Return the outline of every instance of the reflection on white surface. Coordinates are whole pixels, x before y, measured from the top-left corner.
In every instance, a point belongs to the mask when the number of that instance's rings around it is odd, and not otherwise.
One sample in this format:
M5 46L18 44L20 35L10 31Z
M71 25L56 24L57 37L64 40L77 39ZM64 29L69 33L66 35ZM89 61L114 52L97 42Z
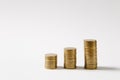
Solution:
M57 69L45 69L48 70L82 70L89 71L87 70L94 71L99 71L97 70L102 71L120 71L120 68L114 67L105 67L107 66L103 67L105 66L99 67L96 69L85 69L84 67L78 66L77 65L76 69L66 69L62 66L58 66Z

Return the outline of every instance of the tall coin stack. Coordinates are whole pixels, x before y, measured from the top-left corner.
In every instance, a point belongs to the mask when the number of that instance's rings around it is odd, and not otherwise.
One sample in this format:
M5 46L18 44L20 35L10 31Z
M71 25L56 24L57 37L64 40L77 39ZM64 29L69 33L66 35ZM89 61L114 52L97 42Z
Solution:
M56 69L57 67L57 54L49 53L50 54L46 54L45 57L45 68L50 69Z
M76 48L70 47L66 47L68 48L64 48L64 68L69 69L75 69L76 67Z
M85 68L88 69L96 69L97 67L97 41L92 39L86 39L85 41L84 39L84 44L85 58Z

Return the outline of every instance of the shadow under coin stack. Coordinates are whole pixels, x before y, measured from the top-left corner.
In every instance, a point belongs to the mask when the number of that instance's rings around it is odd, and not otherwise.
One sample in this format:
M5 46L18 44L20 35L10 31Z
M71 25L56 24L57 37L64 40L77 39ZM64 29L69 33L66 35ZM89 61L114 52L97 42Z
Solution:
M85 41L84 39L84 44L85 58L85 69L96 69L97 67L97 41L92 39L86 39Z
M66 47L68 48L64 48L64 68L69 69L75 69L76 67L76 48L70 47Z
M57 67L57 54L48 53L50 54L46 54L45 57L45 68L50 69L56 69Z

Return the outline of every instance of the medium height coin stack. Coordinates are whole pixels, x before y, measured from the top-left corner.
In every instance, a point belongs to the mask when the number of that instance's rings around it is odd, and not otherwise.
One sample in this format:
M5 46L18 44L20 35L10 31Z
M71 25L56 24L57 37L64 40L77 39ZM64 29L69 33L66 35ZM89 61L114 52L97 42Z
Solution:
M85 68L88 69L96 69L97 67L97 48L96 50L97 46L96 48L97 44L96 46L96 40L86 39L88 40L84 40L84 44L85 56Z
M64 68L69 69L75 69L76 67L76 48L70 47L66 47L68 48L64 48Z

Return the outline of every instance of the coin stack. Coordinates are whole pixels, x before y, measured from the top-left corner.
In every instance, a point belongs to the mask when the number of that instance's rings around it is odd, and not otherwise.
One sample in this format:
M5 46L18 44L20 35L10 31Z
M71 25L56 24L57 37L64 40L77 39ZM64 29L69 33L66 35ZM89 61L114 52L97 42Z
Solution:
M97 67L97 41L92 39L87 39L83 41L85 42L84 43L85 57L85 68L88 69L96 69Z
M69 69L75 69L76 67L76 48L70 47L66 47L68 48L64 48L64 68Z
M50 69L56 69L57 67L57 54L51 53L47 54L45 56L45 68Z

